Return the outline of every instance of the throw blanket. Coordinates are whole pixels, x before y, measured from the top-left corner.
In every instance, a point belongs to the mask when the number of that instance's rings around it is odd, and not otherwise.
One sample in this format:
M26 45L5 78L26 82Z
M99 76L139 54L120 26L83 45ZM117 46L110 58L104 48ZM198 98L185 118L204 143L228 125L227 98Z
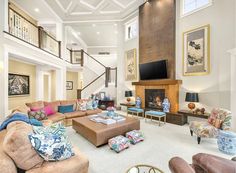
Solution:
M26 116L25 115L20 113L17 113L15 114L11 117L7 119L2 123L0 127L0 131L6 128L8 124L12 123L10 122L18 121L22 121L29 124L36 126L42 126L42 123L39 121L35 119L30 119Z

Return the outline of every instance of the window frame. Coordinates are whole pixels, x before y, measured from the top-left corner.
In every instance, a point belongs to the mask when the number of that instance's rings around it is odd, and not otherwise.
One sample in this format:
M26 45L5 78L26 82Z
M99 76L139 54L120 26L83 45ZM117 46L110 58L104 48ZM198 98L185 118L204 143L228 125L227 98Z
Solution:
M209 7L213 5L213 0L209 0L209 2L207 4L200 7L198 7L195 9L191 11L184 13L185 0L181 0L181 5L180 3L181 8L180 12L181 14L180 13L181 18L188 16L197 12L204 9Z
M124 29L125 27L125 41L127 41L135 39L138 37L139 29L139 23L137 15L136 17L135 17L124 24L125 25ZM136 23L137 23L137 35L136 36L132 38L128 38L128 29L132 24Z

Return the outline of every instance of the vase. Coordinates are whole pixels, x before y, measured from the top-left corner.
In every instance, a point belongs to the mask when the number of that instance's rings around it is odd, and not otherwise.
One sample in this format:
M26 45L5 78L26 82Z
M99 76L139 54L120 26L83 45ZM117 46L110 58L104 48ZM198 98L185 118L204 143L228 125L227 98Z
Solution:
M162 105L163 111L164 112L170 112L170 103L168 98L165 98L163 101Z
M113 117L115 115L115 111L114 110L110 110L107 112L107 116Z
M136 106L137 108L141 108L141 102L142 104L141 100L141 99L142 98L138 97L136 99Z

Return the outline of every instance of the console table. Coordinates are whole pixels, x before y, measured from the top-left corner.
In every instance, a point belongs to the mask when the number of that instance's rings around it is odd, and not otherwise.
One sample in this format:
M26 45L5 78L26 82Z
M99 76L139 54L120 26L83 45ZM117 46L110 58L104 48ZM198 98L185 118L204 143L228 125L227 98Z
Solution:
M135 107L135 103L120 103L121 106L124 106L128 108L131 107Z
M113 100L99 100L98 107L103 110L106 110L108 106L109 107L114 107L115 103L115 101Z
M179 114L183 114L184 116L189 117L190 116L191 117L195 117L199 118L208 119L208 117L211 115L208 113L202 114L198 114L191 112L187 110L182 110L178 111Z

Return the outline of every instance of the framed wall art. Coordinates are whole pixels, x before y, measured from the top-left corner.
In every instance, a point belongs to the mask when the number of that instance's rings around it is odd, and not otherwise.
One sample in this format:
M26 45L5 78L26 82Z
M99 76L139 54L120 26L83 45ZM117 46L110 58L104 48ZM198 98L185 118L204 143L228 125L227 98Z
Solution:
M73 90L73 81L66 81L66 90Z
M127 51L125 57L125 77L126 81L133 81L137 79L137 53L136 55L137 50L136 49L132 49L132 50Z
M26 75L17 74L9 73L8 76L8 95L11 96L18 96L29 95L30 93L30 76Z
M202 75L206 75L210 73L210 25L206 25L201 27L200 27L183 33L183 75L186 76Z

